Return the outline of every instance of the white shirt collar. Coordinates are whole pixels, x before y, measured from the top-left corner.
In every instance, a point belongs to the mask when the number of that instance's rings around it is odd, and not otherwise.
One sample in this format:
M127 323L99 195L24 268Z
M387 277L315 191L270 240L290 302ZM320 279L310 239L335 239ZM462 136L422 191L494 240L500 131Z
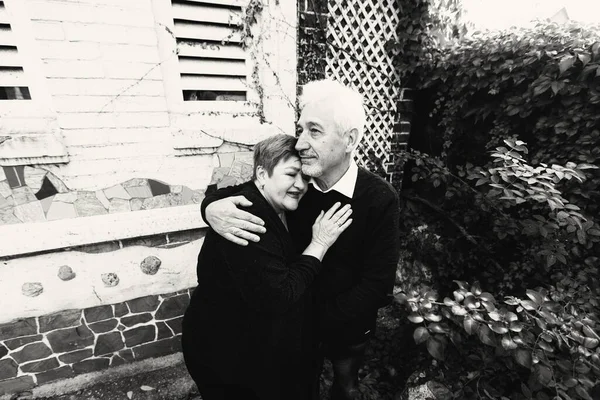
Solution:
M316 190L325 193L334 190L347 197L352 199L355 188L358 175L358 167L353 159L351 161L348 169L345 173L332 187L325 191L321 190L314 178L311 178L309 182L312 183Z

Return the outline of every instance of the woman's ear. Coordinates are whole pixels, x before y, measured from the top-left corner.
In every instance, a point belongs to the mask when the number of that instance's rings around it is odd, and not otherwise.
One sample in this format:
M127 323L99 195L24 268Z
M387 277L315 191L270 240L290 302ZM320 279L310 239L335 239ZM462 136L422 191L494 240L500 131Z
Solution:
M263 168L265 167L258 165L256 171L256 175L258 184L259 187L263 188L266 180L268 176L267 171Z

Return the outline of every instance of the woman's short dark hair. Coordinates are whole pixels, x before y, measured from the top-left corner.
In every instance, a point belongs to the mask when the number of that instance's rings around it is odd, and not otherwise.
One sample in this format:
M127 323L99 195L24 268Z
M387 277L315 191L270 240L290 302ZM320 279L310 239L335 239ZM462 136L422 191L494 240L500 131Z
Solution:
M257 178L256 174L258 166L262 166L270 177L275 167L280 161L284 161L293 156L299 157L298 152L294 149L298 138L288 135L282 134L278 134L269 137L261 141L255 145L253 159L254 163L253 172L253 180Z

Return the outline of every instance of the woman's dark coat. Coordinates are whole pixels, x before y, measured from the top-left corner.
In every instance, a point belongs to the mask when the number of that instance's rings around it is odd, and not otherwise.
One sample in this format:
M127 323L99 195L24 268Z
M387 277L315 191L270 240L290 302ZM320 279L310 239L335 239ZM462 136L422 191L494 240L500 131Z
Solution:
M211 368L223 382L240 383L252 388L261 400L302 399L310 386L309 365L310 327L308 315L310 300L308 289L321 266L320 260L310 256L297 255L292 239L278 216L258 190L252 181L243 185L240 193L254 204L246 210L265 220L266 232L258 243L251 242L246 246L239 246L221 237L210 228L197 261L198 284L184 318L183 340L186 363Z

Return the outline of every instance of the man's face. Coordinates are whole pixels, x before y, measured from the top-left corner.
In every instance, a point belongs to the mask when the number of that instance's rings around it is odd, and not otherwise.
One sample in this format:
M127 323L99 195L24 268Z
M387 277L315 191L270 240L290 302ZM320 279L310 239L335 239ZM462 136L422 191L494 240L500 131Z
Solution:
M340 133L338 126L334 123L330 109L327 104L312 103L306 105L303 109L298 124L301 131L295 148L300 154L302 165L302 172L306 175L313 177L318 178L337 169L342 165L346 152L346 148L347 144Z

